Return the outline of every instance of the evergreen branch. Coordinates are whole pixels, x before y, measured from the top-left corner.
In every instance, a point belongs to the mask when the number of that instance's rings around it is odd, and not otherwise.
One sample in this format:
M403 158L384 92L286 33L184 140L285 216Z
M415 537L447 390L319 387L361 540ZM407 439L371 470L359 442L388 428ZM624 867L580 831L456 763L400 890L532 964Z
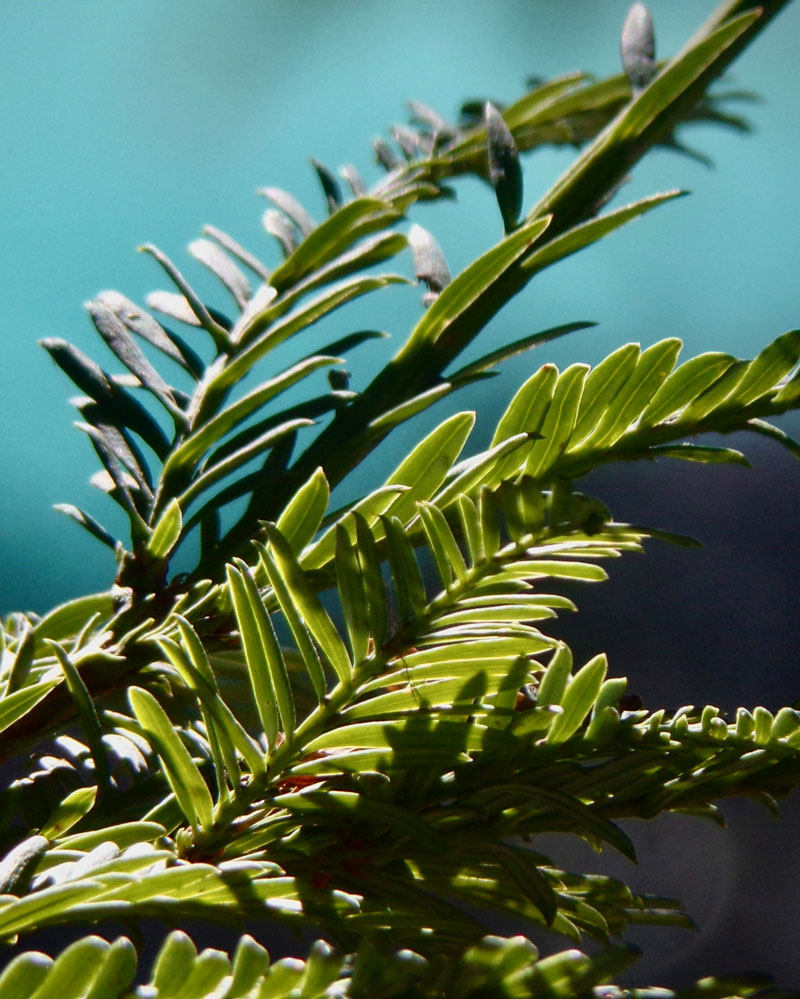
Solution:
M600 995L634 956L630 948L608 947L590 958L574 950L544 958L524 939L481 938L484 912L499 913L579 942L588 934L607 944L634 922L691 926L676 900L634 893L618 879L561 870L533 848L537 834L567 831L635 860L634 845L616 821L674 810L721 820L715 801L745 793L768 805L800 784L800 711L738 710L626 711L625 679L608 676L603 654L575 669L569 647L546 634L546 621L575 604L549 589L553 579L604 580L599 560L639 550L648 531L615 522L602 503L572 491L572 481L605 461L665 457L747 463L738 451L685 442L685 437L750 429L800 454L800 445L767 420L800 405L800 333L785 333L750 362L713 352L676 366L680 341L624 346L595 367L544 365L516 392L485 452L461 459L476 416L462 412L445 420L407 454L382 486L330 513L330 493L393 428L514 354L586 324L572 324L522 338L452 373L451 365L494 315L539 272L680 193L669 192L600 214L633 164L655 144L682 148L674 129L698 119L740 129L746 125L704 92L788 0L770 0L753 12L729 0L674 59L657 64L649 14L637 4L622 29L623 76L592 84L579 74L545 82L505 110L481 101L456 127L426 105L412 104L415 127L398 126L375 150L389 172L370 192L352 167L342 172L354 195L346 200L332 171L314 160L329 216L319 224L290 193L269 187L265 228L278 242L284 261L272 270L220 229L193 243L189 254L218 279L233 304L232 318L206 305L176 264L147 245L175 289L148 297L150 307L208 338L208 364L179 336L117 293L104 292L88 307L95 327L126 373L111 375L62 339L44 345L84 394L75 403L104 470L95 478L129 516L131 551L118 544L118 588L64 605L44 617L13 615L0 629L0 721L5 753L19 752L78 717L85 742L65 734L33 756L28 776L12 782L2 803L0 938L10 941L46 925L145 916L231 920L264 917L326 934L304 961L274 962L247 937L232 961L220 952L199 953L183 933L167 938L147 988L156 996L365 996ZM396 355L361 394L350 390L346 371L329 371L329 391L287 406L280 397L379 332L354 331L237 395L239 384L273 351L355 299L406 278L365 272L408 246L427 310ZM413 225L407 237L392 230L416 201L449 196L446 180L476 173L494 189L506 236L453 279L434 236ZM0 976L0 995L60 993L130 999L136 960L131 944L86 937L54 960L23 953ZM544 143L589 142L572 167L524 218L519 154ZM759 995L762 979L704 980L683 996ZM202 554L189 576L168 580L169 560L197 525ZM192 391L171 386L138 341L178 364ZM64 511L110 547L115 541L90 515L69 506ZM221 510L244 496L247 506L222 536ZM613 989L615 995L655 999L651 990ZM314 419L331 413L329 424L313 436Z
M473 921L447 909L447 897L509 912L572 937L619 933L629 921L686 922L667 900L634 896L611 880L598 895L596 882L557 870L547 858L500 842L565 829L633 856L633 846L611 819L691 808L713 814L712 801L729 794L783 795L798 784L800 712L743 711L728 725L712 707L695 716L619 712L625 682L605 679L605 657L598 657L573 674L570 651L532 626L570 603L537 591L538 581L561 577L600 581L605 575L593 561L638 545L641 535L619 524L594 525L591 535L566 520L565 497L552 493L546 506L533 479L459 505L461 545L438 506L421 502L418 513L442 586L428 598L418 573L413 542L396 520L381 519L402 621L391 633L377 546L365 520L353 516L354 538L340 525L334 560L349 649L284 538L274 527L260 556L277 605L288 622L315 692L306 717L297 713L294 685L265 607L245 563L230 571L229 587L263 731L255 742L222 699L201 643L185 619L179 619L179 641L161 639L161 648L201 700L204 726L177 733L154 697L134 687L129 696L142 733L152 745L173 793L145 803L139 791L135 826L153 849L153 832L141 819L161 821L156 840L169 834L172 851L147 865L148 849L92 853L68 866L54 883L44 859L32 869L30 891L0 910L0 931L10 936L37 922L127 910L169 912L172 905L191 905L199 914L271 904L279 917L317 919L338 939L391 932L394 939L416 946L433 898L444 906L430 944L441 951L466 944L474 933ZM72 833L55 848L93 844ZM383 895L404 901L387 912ZM119 882L134 863L135 882ZM214 771L214 796L204 772Z
M54 960L32 950L17 955L0 978L0 995L5 999L45 988L56 995L68 981L76 995L120 999L146 994L150 999L170 999L180 991L194 999L251 999L279 999L290 994L301 999L317 999L334 994L349 999L402 995L408 999L434 999L442 995L471 999L486 995L568 999L612 994L618 999L692 999L699 994L716 999L759 999L767 996L784 999L792 994L771 989L768 977L750 974L714 979L707 978L679 992L661 988L622 988L608 983L638 957L635 947L613 947L588 955L574 949L542 957L533 943L522 937L486 936L453 959L426 958L412 951L366 946L351 954L342 954L320 939L311 946L307 959L286 958L272 960L268 952L249 935L242 936L233 955L211 948L199 951L188 935L177 929L168 936L157 954L146 982L131 990L137 975L137 954L130 940L122 936L110 943L96 935L82 938L63 950Z
M748 16L706 33L667 66L642 93L619 114L583 153L577 165L556 184L552 192L527 215L531 221L550 213L554 218L542 240L553 240L592 217L636 161L696 103L709 84L785 3L779 1L769 6L768 18ZM330 482L338 482L362 456L368 445L365 440L355 454L351 442L364 440L365 430L381 412L436 385L444 369L511 297L517 294L534 274L525 268L525 257L512 261L491 281L491 293L477 297L467 309L456 311L449 317L450 329L434 343L412 335L392 361L348 409L339 414L295 466L301 482L316 465L323 465ZM348 441L348 451L342 449L341 441ZM228 541L238 543L234 533ZM293 477L286 476L287 488ZM506 242L517 238L513 233Z
M580 477L602 462L643 458L673 457L702 462L747 462L738 451L675 442L706 432L765 431L765 418L796 407L800 382L796 370L800 354L800 335L793 331L780 337L748 363L720 353L703 354L675 368L681 341L668 340L642 351L631 343L617 350L593 370L577 364L560 375L553 365L542 366L520 389L499 421L490 452L455 465L473 421L467 413L450 419L430 434L388 479L383 491L366 498L360 506L371 529L388 510L417 542L422 534L416 503L432 500L448 511L463 497L476 498L481 487L497 490L521 473L531 480L530 498L544 485ZM94 667L90 648L80 662L93 697L111 690L153 658L147 649L109 665L103 655ZM7 733L9 752L24 732L38 732L40 712L70 711L68 700L56 711L59 693L54 689L36 713L18 718ZM302 552L302 564L308 568L324 569L334 553L335 526ZM292 514L288 505L282 526L302 520L305 539L311 539L322 518L324 507L309 521L304 507ZM541 500L528 499L528 509L516 515L536 524ZM599 515L596 507L585 504L581 515L587 525ZM770 434L797 454L797 445L781 431ZM264 391L273 392L272 381L244 398L242 403ZM309 481L324 481L327 500L328 482L316 471ZM331 584L326 574L313 587ZM35 628L35 638L45 638L45 632Z
M270 187L263 192L276 204L286 261L271 273L237 243L215 229L190 248L192 255L210 270L232 296L241 315L233 322L206 307L176 266L154 247L146 246L178 290L155 296L154 306L209 335L217 355L189 398L168 384L134 343L140 336L198 374L197 359L183 342L121 297L107 293L90 306L97 328L132 374L134 384L147 388L168 411L177 431L168 443L154 423L102 372L67 345L49 344L53 356L102 405L104 424L92 437L108 470L111 496L123 505L131 521L133 551L123 554L118 580L139 595L164 590L168 557L154 560L143 555L155 523L172 500L187 502L264 451L262 475L240 480L242 491L252 490L247 510L221 539L215 530L220 508L241 492L226 487L206 502L200 519L184 517L185 528L203 523L203 555L191 579L220 575L224 559L243 554L261 519L276 519L299 485L321 464L332 486L342 479L396 424L465 382L466 374L450 383L441 374L487 320L541 268L525 253L552 209L556 217L543 237L543 249L595 213L602 196L591 210L568 205L567 188L595 198L580 169L569 173L531 215L530 239L512 231L494 254L494 269L477 298L472 293L454 309L456 287L441 296L395 359L363 394L347 398L332 422L290 467L277 432L255 438L223 463L196 448L176 479L176 456L216 421L233 386L265 353L352 298L394 280L390 274L377 279L355 278L303 305L308 293L398 253L405 238L387 231L418 197L440 196L439 181L468 171L488 178L505 199L505 162L484 121L464 128L452 128L432 110L418 104L413 109L423 129L394 132L411 159L395 169L368 194L359 193L346 204L326 168L315 165L332 214L319 226L293 196ZM743 20L707 31L695 46L661 70L649 87L630 102L630 86L623 76L592 85L579 75L542 84L505 111L505 119L493 110L491 134L501 135L512 159L542 142L575 142L596 136L581 160L597 172L604 196L614 189L616 177L696 105L708 83L738 48L782 5L773 2L767 15L751 26ZM141 434L165 464L154 491L146 464L135 457L130 431ZM116 458L148 487L133 491L110 457L109 435L128 444ZM256 485L277 463L285 462L279 486L266 493ZM75 519L103 541L108 534L87 515L80 512ZM255 293L240 263L265 282ZM243 410L227 407L237 422L226 430L242 429ZM429 329L434 311L441 318L435 338ZM701 108L695 113L713 118L718 110ZM469 273L455 286L469 290ZM566 254L551 250L547 264ZM289 441L297 439L287 419Z

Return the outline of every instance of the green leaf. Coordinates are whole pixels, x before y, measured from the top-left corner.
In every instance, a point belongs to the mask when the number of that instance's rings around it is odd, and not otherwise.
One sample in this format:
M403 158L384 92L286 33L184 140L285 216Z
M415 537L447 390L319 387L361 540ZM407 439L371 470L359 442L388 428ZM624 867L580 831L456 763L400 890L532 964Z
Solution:
M390 204L374 198L365 197L353 200L308 234L299 246L271 276L271 284L280 292L322 266L341 253L357 239L376 230L386 228L400 217L400 212Z
M182 527L182 517L180 505L177 499L173 498L160 516L147 543L147 551L154 559L163 559L167 557L180 539Z
M352 665L342 640L313 590L287 542L274 525L266 525L266 530L274 563L306 624L342 683L348 683L351 675Z
M771 712L762 706L758 706L753 710L753 715L755 723L754 738L755 742L759 745L765 745L771 740L774 718Z
M553 364L546 364L531 376L516 393L500 420L491 443L492 448L506 440L521 433L537 433L545 417L558 381L558 368ZM495 476L497 480L504 479L515 464L512 458L500 465Z
M0 733L20 718L24 717L27 713L46 697L49 692L62 681L58 678L45 681L40 681L4 696L0 700Z
M269 967L269 952L249 935L243 935L239 941L232 964L232 979L229 991L231 997L244 996L253 991Z
M496 281L513 263L523 256L549 225L550 217L545 217L528 222L471 264L446 287L419 322L411 334L407 346L412 347L420 343L435 344L462 314L484 296L491 293Z
M152 984L158 995L178 995L191 974L197 957L197 951L190 938L183 931L177 930L169 934L158 955L153 969Z
M167 484L175 477L188 475L200 458L229 431L243 424L246 419L272 399L321 367L337 363L338 359L324 356L313 356L293 366L265 382L207 421L198 419L195 424L198 428L181 443L170 455L164 466L161 479Z
M345 816L362 824L372 823L389 826L393 833L401 833L424 848L439 852L444 848L440 838L432 826L421 818L404 808L381 802L372 797L368 799L356 793L332 790L277 795L274 800L278 805L303 815L313 814Z
M178 999L207 999L220 994L220 988L225 986L230 973L230 963L227 955L218 950L207 948L202 951L195 960L191 973L178 994Z
M244 782L242 773L232 741L224 724L220 725L217 721L222 712L209 709L209 702L213 703L218 698L212 686L207 683L202 676L198 676L186 653L178 644L167 638L158 638L158 643L168 659L176 668L181 677L200 703L200 709L205 729L205 738L208 744L215 774L217 801L227 803L233 790L234 795L242 786Z
M353 664L361 663L368 655L370 640L370 633L367 600L357 553L342 525L336 525L336 550L335 563L338 593L341 601L352 653Z
M459 751L481 748L486 730L481 726L468 723L443 722L433 727L423 727L418 724L418 715L390 721L373 721L342 726L330 730L311 740L305 747L307 753L326 748L363 748L390 749L402 745L404 756L407 749L416 748L432 752L443 752L450 755L451 761Z
M597 704L593 710L590 722L586 729L584 740L587 745L598 747L610 742L618 733L621 724L619 711L615 707L607 706L598 708Z
M467 669L466 664L478 660L487 664L494 660L507 659L510 663L516 660L519 655L534 655L549 649L557 644L555 640L541 634L531 633L534 629L527 629L517 635L511 636L498 635L493 637L463 641L456 644L440 644L405 654L403 658L403 665L407 668L437 664L464 664L463 668Z
M70 912L74 906L97 897L97 884L83 882L62 884L34 892L17 901L0 908L0 938L10 938L21 932L52 922L62 921L65 913Z
M104 592L80 597L57 606L39 620L33 630L33 634L38 641L47 638L61 641L75 635L92 617L100 622L104 622L113 616L116 606L116 601L112 592Z
M270 683L273 689L285 736L288 740L292 739L296 720L294 700L286 664L269 615L260 596L252 575L241 565L241 575L245 586L252 615L257 627L266 661Z
M551 885L539 871L534 859L527 850L515 848L507 844L497 843L491 846L489 853L492 858L497 861L516 886L522 891L526 898L538 908L548 926L552 925L558 910L558 899Z
M539 684L536 700L538 706L543 707L560 704L568 683L572 668L573 662L571 650L565 643L560 642L556 648L545 672Z
M354 534L354 521L350 515L354 513L361 515L370 527L385 513L393 510L399 500L410 488L402 485L384 485L346 509L325 532L322 536L302 553L302 567L307 570L317 569L327 564L334 556L335 548L336 525L341 524L347 529L352 541Z
M215 731L220 735L221 749L226 756L226 763L229 774L234 778L239 774L239 768L232 756L233 748L239 752L254 775L262 775L265 770L262 751L258 744L249 736L222 698L213 672L197 633L185 618L176 615L183 646L188 655L181 655L182 650L166 640L158 641L187 683L199 698L209 732ZM234 779L233 786L238 786L238 782Z
M751 467L749 462L745 455L735 449L682 443L683 444L655 446L648 449L648 456L655 458L666 457L675 458L703 463L733 463Z
M259 624L255 602L262 606L256 590L256 601L252 599L245 580L247 572L246 566L237 568L230 565L226 567L228 585L241 639L253 697L268 745L271 749L275 747L279 726L276 692L273 685L266 645L262 638L262 628ZM271 633L271 625L268 620L264 632ZM276 644L274 637L270 635L270 644ZM278 649L278 656L282 659Z
M433 681L455 679L463 685L469 685L473 674L459 657L462 646L456 642L446 646L450 654L443 658L428 660L424 655L409 663L408 656L417 653L410 653L390 662L389 671L365 683L359 688L360 694L399 686L423 685ZM512 653L484 654L485 658L474 668L489 681L509 677L520 686L525 680L520 678L533 665L527 660L521 661L519 656ZM535 639L531 645L531 653L542 651L542 643ZM465 644L469 644L472 633L465 634ZM479 685L485 681L479 676Z
M68 830L83 818L93 808L97 795L98 787L86 787L77 789L66 796L56 808L47 821L40 830L40 834L50 840L58 839Z
M458 513L468 554L471 567L475 567L485 559L485 552L478 510L474 502L469 496L462 494L457 497Z
M497 483L500 469L506 463L502 460L514 452L519 466L523 463L523 459L536 435L524 433L509 438L488 450L454 466L447 478L443 487L434 496L435 503L442 510L468 493L476 491L479 486L486 484L493 485Z
M726 399L726 406L743 407L750 404L774 388L779 381L793 371L800 360L800 331L791 331L779 337L765 348L754 360L750 362L737 385L734 393Z
M496 500L485 485L479 493L478 509L483 550L485 559L492 559L498 551L500 546L500 539L499 508Z
M165 828L159 823L150 821L137 821L116 825L105 826L97 830L74 834L61 838L58 848L84 851L88 852L100 844L107 842L113 842L121 851L134 844L151 842L164 836L166 832Z
M424 613L426 598L423 580L416 558L413 545L407 537L402 522L396 518L381 516L381 522L387 542L393 583L397 597L401 622L408 622Z
M313 642L307 625L300 613L288 580L282 574L271 550L259 542L255 543L259 552L262 566L280 607L288 623L317 698L321 702L326 694L326 680L316 647Z
M381 567L383 559L378 549L373 532L363 517L355 512L352 516L356 526L356 548L360 565L366 599L370 633L375 647L380 648L386 639L388 630L387 590Z
M776 713L771 733L771 739L785 739L790 737L800 729L800 712L791 707L783 707Z
M342 357L363 343L378 339L389 339L389 334L379 330L368 330L355 331L326 344L319 353L323 353L327 356Z
M518 578L527 578L534 579L541 576L551 576L555 578L571 578L599 582L607 579L607 573L601 567L591 563L572 561L555 561L540 559L530 559L532 560L507 563L499 572L490 578L489 585L509 579Z
M275 962L270 966L267 976L266 983L263 988L269 996L290 997L298 994L297 989L302 978L303 970L303 962L295 958L286 957Z
M687 192L672 190L644 198L574 227L561 234L527 256L522 264L523 270L537 272L601 239L623 225L665 202L681 197Z
M607 666L606 657L601 654L592 659L574 675L560 701L563 712L555 718L547 734L547 743L563 742L575 733L591 710L599 693L606 675Z
M529 607L532 613L536 613L538 608L550 608L574 611L578 608L570 599L561 595L538 593L525 593L501 592L497 594L465 597L459 600L458 608L482 607L493 606L499 604L507 609L514 606Z
M751 12L726 23L711 33L702 32L698 41L690 45L666 66L644 91L609 123L530 213L531 217L550 212L557 218L585 218L592 215L605 197L616 188L638 159L690 110L714 75L719 74L736 50L735 43L753 24L759 15Z
M782 380L776 388L777 390L771 399L771 404L775 407L775 411L781 412L786 410L795 406L800 398L800 374L796 374L791 378Z
M0 999L21 999L21 997L30 997L46 980L54 962L52 958L40 952L34 951L20 954L10 960L0 976Z
M450 417L441 423L413 448L409 455L403 460L387 479L385 485L401 485L409 488L392 508L392 515L403 521L410 519L416 512L416 505L419 500L429 500L444 481L461 452L474 426L476 417L474 412L461 412Z
M511 342L500 347L447 376L448 381L453 384L457 384L473 375L486 371L501 363L549 341L573 332L594 328L597 324L593 322L573 322L544 330Z
M251 441L214 463L215 455L211 456L203 472L195 477L177 499L185 508L202 492L237 469L258 457L281 442L291 438L302 428L314 425L314 421L306 417L286 421L268 430Z
M779 443L797 458L800 458L800 443L782 430L766 421L757 419L751 419L746 422L745 428L775 441Z
M613 403L601 417L595 428L581 444L581 449L590 446L594 449L610 448L625 432L634 420L638 419L642 411L653 397L672 370L682 345L681 341L673 338L662 341L642 352L633 372L618 393Z
M608 140L622 141L641 135L664 111L676 105L678 98L714 63L759 16L757 11L750 11L729 21L712 33L681 53L666 66L646 89L612 124L608 131Z
M503 116L509 127L516 130L526 124L533 124L540 118L548 115L550 108L557 104L559 99L577 91L581 96L585 96L585 88L580 88L581 83L587 82L590 78L586 74L579 72L570 72L536 86L528 93L504 109Z
M322 940L317 940L310 948L306 962L304 974L298 989L298 996L302 999L312 999L316 997L325 995L328 988L339 978L343 962L342 957L329 944Z
M433 504L421 502L418 506L421 522L436 563L437 568L443 587L447 588L454 583L464 583L466 579L466 564L455 539L440 509Z
M10 850L0 861L0 896L11 893L23 882L34 865L40 860L47 850L50 844L46 837L37 834L27 837Z
M54 962L46 979L34 993L27 993L28 999L84 999L87 989L92 985L101 965L101 961L111 947L106 941L96 936L90 936L77 941L66 948Z
M621 391L627 383L637 365L641 353L638 344L628 344L619 348L607 357L590 371L585 381L583 394L573 433L573 448L594 432L600 420L615 403Z
M643 425L653 426L664 421L669 417L679 412L713 384L735 363L735 358L726 354L712 352L702 354L687 361L673 372L660 387L643 413L641 419Z
M524 468L526 474L534 478L541 478L566 450L572 434L580 404L585 381L589 366L582 364L573 364L558 379L548 409L540 426L536 428L542 439L534 442L526 460Z
M724 401L732 394L748 367L748 362L737 360L703 392L687 405L681 414L679 422L683 425L695 425L718 410Z
M400 688L360 701L341 712L342 718L346 720L389 717L395 714L443 709L447 709L457 702L468 702L470 715L485 713L491 697L501 691L518 690L520 673L527 672L527 662L523 662L517 669L510 668L506 659L471 672L465 676L452 666L418 667L401 671L390 678L394 681L386 686L402 684Z
M273 304L270 311L274 318L284 314L312 290L353 273L359 273L396 255L407 247L408 241L403 234L391 232L381 232L375 235L359 241L355 246L335 257L328 263L318 269L314 270L284 293ZM246 328L247 322L240 320L242 329Z
M167 779L187 821L196 832L211 829L213 822L213 803L208 789L199 771L163 709L150 692L138 687L132 687L127 695L135 715L160 759Z
M99 718L92 698L78 670L59 643L47 638L46 642L54 652L64 674L67 687L74 704L90 749L99 786L105 793L110 787L110 777L106 752L102 739L102 733Z
M458 609L436 618L437 625L446 628L465 623L491 622L499 624L503 622L528 622L556 617L556 611L535 600L525 603L517 601L509 603L508 598L499 597L489 599L497 602L475 606L464 601L458 601Z
M597 698L593 710L593 714L596 715L606 707L612 707L616 709L627 688L627 678L620 677L618 678L612 678L604 681L600 693Z
M339 283L298 308L281 320L273 323L274 314L269 303L260 311L255 312L242 327L239 336L240 350L237 355L209 379L203 401L197 419L204 418L234 385L240 382L258 362L272 350L294 335L309 328L321 319L349 301L390 284L407 283L407 278L390 274L370 277L358 277Z
M296 492L279 517L276 526L284 537L294 553L297 557L311 541L318 530L327 509L330 495L330 488L322 468L317 468L308 480Z
M121 937L114 941L108 949L89 990L85 995L85 999L114 999L130 986L135 976L137 964L136 951L128 939Z
M368 426L370 430L386 432L423 411L453 391L454 387L450 382L444 381L431 388L406 400L402 403L391 408L369 422Z

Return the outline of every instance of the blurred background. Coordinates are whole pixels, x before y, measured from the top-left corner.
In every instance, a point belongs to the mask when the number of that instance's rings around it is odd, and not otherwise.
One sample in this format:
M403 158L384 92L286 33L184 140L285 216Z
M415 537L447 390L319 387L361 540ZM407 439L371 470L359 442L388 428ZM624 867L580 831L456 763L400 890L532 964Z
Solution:
M402 4L306 0L300 10L277 0L139 0L130 4L28 2L4 6L0 56L2 156L0 180L3 363L0 367L3 446L0 456L0 609L45 611L58 602L109 586L115 568L108 552L50 507L73 502L118 531L111 504L87 484L97 465L87 439L72 427L71 387L37 344L39 337L63 336L105 364L110 362L80 303L110 286L138 301L163 283L154 261L133 252L142 242L154 241L196 280L199 270L182 252L206 222L223 228L270 263L277 253L259 223L266 204L253 190L270 183L291 191L320 219L324 208L309 156L335 167L352 161L369 181L378 177L369 142L406 117L405 99L420 99L452 119L465 97L511 101L523 92L525 78L582 69L603 75L619 71L618 39L628 0L407 0ZM800 192L797 183L800 3L787 9L739 60L722 87L754 90L763 102L738 106L754 124L754 136L693 125L682 138L714 159L714 169L664 150L650 154L615 203L676 186L692 191L541 276L493 322L474 352L549 326L589 318L600 326L520 357L484 389L471 388L396 435L369 466L370 477L390 471L400 450L457 407L481 410L475 446L485 443L514 390L540 362L598 361L618 345L681 336L687 357L707 349L752 356L777 335L800 324L798 281ZM746 450L756 469L669 464L606 468L586 485L608 503L617 518L690 533L705 542L702 553L658 545L611 566L609 583L578 592L582 613L559 627L582 661L601 649L649 707L713 703L724 709L760 703L772 708L800 697L797 515L800 463L760 438L729 442ZM674 816L632 830L643 858L638 871L614 867L617 858L567 854L561 841L551 844L555 860L623 875L640 889L670 894L690 879L688 906L701 931L633 933L649 952L630 980L680 986L701 973L767 968L785 985L800 986L798 796L793 797L779 824L749 802L726 806L732 832ZM436 234L455 273L503 233L493 194L475 179L458 184L459 203L419 207L412 216ZM332 316L327 334L378 326L399 339L420 314L420 292L400 287ZM715 6L705 0L651 0L660 56L677 49ZM569 150L543 150L525 160L526 207L530 207L574 158ZM356 389L389 357L394 345L381 341L353 354L349 364ZM799 417L780 421L789 432L800 433Z

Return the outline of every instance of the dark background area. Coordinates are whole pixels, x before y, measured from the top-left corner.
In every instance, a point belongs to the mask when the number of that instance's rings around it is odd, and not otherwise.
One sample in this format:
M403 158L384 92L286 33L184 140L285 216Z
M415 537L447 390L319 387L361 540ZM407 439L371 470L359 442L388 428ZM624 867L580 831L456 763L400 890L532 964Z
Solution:
M744 435L734 435L725 442L748 452L754 470L733 466L695 467L672 462L607 467L592 474L584 486L605 500L618 518L690 534L704 542L700 551L650 541L644 553L604 563L611 577L604 584L570 588L580 613L562 619L556 632L570 643L579 664L601 650L608 652L611 673L629 677L629 690L639 694L649 709L712 704L734 716L736 707L761 704L773 711L798 699L797 649L800 645L800 618L797 613L798 545L795 533L800 467L792 457ZM599 857L576 839L544 842L558 862L621 877L637 890L678 896L699 926L696 931L650 927L633 928L626 938L644 948L644 959L627 974L628 983L654 982L683 986L700 976L732 970L770 970L782 985L796 987L800 977L800 958L796 943L800 926L796 903L800 882L800 794L796 790L782 805L779 821L753 800L736 799L722 802L728 830L691 816L663 815L651 822L633 821L623 824L637 845L639 867L607 850Z
M72 389L35 343L42 336L64 336L107 364L80 301L111 285L137 300L161 283L155 266L132 249L152 239L197 278L181 251L207 221L219 225L271 262L272 248L258 222L266 203L251 196L257 185L283 185L322 217L321 199L307 159L311 154L333 166L352 161L371 179L369 140L406 115L402 100L417 97L452 117L467 96L514 100L527 74L553 75L578 68L605 74L618 68L617 41L627 0L493 0L410 0L404 5L306 0L300 16L278 0L237 0L237 4L150 0L111 5L92 0L75 5L32 0L6 9L0 49L5 157L0 161L3 363L0 369L3 445L0 461L0 611L35 610L108 586L114 568L106 552L49 509L54 502L72 501L121 531L106 501L87 484L95 468L89 443L70 426ZM742 106L757 128L753 137L695 127L683 137L715 159L716 170L661 151L641 165L615 203L679 185L693 191L542 276L489 327L474 352L558 323L593 318L600 326L516 360L485 391L446 404L481 413L474 446L485 443L503 407L534 366L546 361L595 363L623 342L682 336L686 355L724 349L748 357L800 320L796 109L800 4L783 13L733 68L731 87L758 90L765 103ZM607 501L616 518L692 534L705 544L699 552L652 542L645 553L607 563L608 583L572 589L581 611L557 625L580 661L606 650L613 675L625 675L648 707L712 704L778 707L800 697L797 521L800 463L761 439L736 439L755 469L664 463L599 469L582 487ZM641 855L640 869L562 838L547 845L558 862L621 875L642 891L679 892L701 927L698 932L650 930L630 934L648 953L629 977L638 983L681 984L698 975L749 968L772 970L783 985L800 986L797 913L800 801L795 794L776 821L751 802L728 803L730 832L681 816L630 825ZM459 184L459 203L419 208L414 217L434 232L455 272L502 235L494 198L478 182ZM335 315L327 334L380 325L398 340L420 313L418 292L398 288ZM661 54L675 50L714 7L704 0L652 0ZM448 414L441 406L382 447L354 491L387 474L404 447ZM544 151L525 161L527 207L573 159L570 151ZM391 342L352 356L356 389L390 356ZM780 424L797 434L800 419L788 416ZM203 942L221 941L211 929Z

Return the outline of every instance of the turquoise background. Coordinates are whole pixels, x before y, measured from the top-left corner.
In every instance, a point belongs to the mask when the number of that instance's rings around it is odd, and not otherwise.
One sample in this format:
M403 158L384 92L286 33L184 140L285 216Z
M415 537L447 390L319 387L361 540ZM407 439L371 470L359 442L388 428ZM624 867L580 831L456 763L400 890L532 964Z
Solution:
M273 0L28 0L3 4L0 61L2 159L0 166L2 364L0 368L3 444L0 454L0 611L36 609L109 585L114 567L108 552L49 507L61 501L87 508L112 529L124 529L113 505L87 484L98 465L86 438L71 426L73 388L35 342L43 336L64 336L105 365L111 361L79 303L114 286L138 302L163 283L157 264L133 250L149 240L171 255L205 294L218 295L183 251L207 221L226 230L270 263L278 255L259 223L266 204L253 190L268 183L287 188L321 219L322 199L308 156L334 167L349 161L374 180L370 140L407 116L403 100L416 97L452 118L466 96L514 100L527 77L583 69L602 75L618 71L617 41L628 0L408 0L404 3L308 0L297 6ZM740 107L757 127L753 138L700 126L683 137L716 160L715 170L661 150L642 163L615 203L676 186L692 192L541 276L491 324L473 353L551 325L589 318L601 325L516 360L486 388L457 396L393 437L371 461L370 482L396 464L401 449L456 407L481 409L476 444L484 442L515 388L542 362L598 361L621 343L681 336L688 354L718 348L750 356L781 332L800 325L798 282L800 189L797 184L800 3L784 12L732 68L731 86L759 91L765 102ZM675 707L674 696L729 707L758 699L772 707L797 697L796 650L798 646L796 514L800 464L766 442L743 442L759 471L669 465L607 469L592 482L618 516L700 535L708 545L701 555L653 548L647 559L622 560L609 583L583 598L580 620L593 630L566 632L581 658L607 648L614 673L629 673L648 703ZM797 843L761 815L738 841L708 826L693 825L678 858L697 879L691 911L711 928L696 937L661 933L646 967L652 980L684 982L694 973L758 966L775 969L786 985L800 981L796 944ZM502 235L492 193L475 180L459 182L459 203L420 207L412 216L436 234L455 273ZM396 341L361 348L349 359L356 389L367 381L421 312L418 289L390 289L332 317L328 338L365 326L385 328ZM714 7L704 0L652 0L660 55L675 51ZM673 891L678 882L671 819L647 828L642 852L657 858L640 876L640 888ZM572 152L544 150L525 160L526 206L530 206L571 161ZM787 869L775 872L770 859L786 855ZM800 420L792 416L781 424L797 433Z
M270 260L276 258L272 241L259 226L267 202L252 195L256 186L285 186L321 217L321 198L308 156L335 166L349 161L376 178L369 142L392 122L406 120L405 98L422 99L450 117L470 94L510 101L521 93L526 74L554 75L577 67L605 75L618 69L617 41L626 1L420 0L399 4L308 0L300 8L266 0L138 0L122 3L30 1L4 5L0 55L3 155L0 170L3 361L0 378L3 421L0 608L45 610L56 602L107 585L114 566L108 552L49 507L55 502L73 502L122 530L114 505L87 484L97 462L85 436L71 427L73 389L36 343L43 336L64 336L102 362L110 360L79 304L109 286L137 299L164 283L156 263L133 252L140 242L155 241L196 280L201 269L182 253L206 221L215 223ZM714 171L669 152L658 152L641 165L617 201L676 186L694 192L543 276L494 323L479 346L574 319L595 319L601 326L511 363L489 389L482 416L483 439L499 409L536 363L599 359L622 342L682 335L689 351L726 349L750 356L772 337L798 323L796 144L800 7L786 10L734 67L734 85L759 90L766 103L743 108L758 127L755 138L695 126L685 137L716 159ZM460 203L421 208L414 216L436 234L454 272L501 235L492 194L475 180L459 184ZM417 291L391 290L335 317L331 329L378 323L398 338L420 312ZM660 53L673 52L713 7L709 2L653 2ZM571 151L544 151L526 160L526 203L529 207L572 159ZM394 347L386 343L354 353L350 367L361 382ZM424 420L387 448L387 468L396 447L424 430ZM464 395L444 405L468 407L477 400ZM442 405L427 423L446 414Z

